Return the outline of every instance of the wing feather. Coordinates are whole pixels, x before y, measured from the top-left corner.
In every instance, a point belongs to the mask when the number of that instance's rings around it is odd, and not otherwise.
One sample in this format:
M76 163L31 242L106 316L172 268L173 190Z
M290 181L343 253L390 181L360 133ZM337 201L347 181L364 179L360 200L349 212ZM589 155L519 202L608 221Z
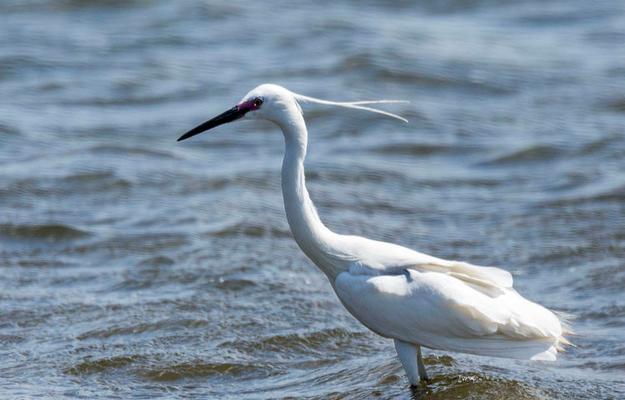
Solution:
M512 276L509 272L499 268L478 266L464 262L443 260L437 258L435 263L418 264L408 268L420 271L427 271L444 273L466 282L470 284L487 290L496 288L503 289L512 288L513 284L513 280Z
M344 237L346 247L351 248L350 252L358 255L357 259L349 269L360 270L360 273L372 275L391 274L395 271L409 269L421 272L436 272L449 275L468 283L485 292L491 292L499 295L503 289L513 288L513 278L509 272L499 268L474 265L466 262L447 260L421 253L405 247L390 243L382 242L354 236Z
M366 326L380 335L439 349L502 357L554 359L555 350L561 338L562 328L559 319L548 310L525 299L512 289L501 289L499 296L492 296L473 287L482 285L476 274L462 275L461 270L472 270L461 264L453 271L436 272L420 267L426 272L410 269L401 274L369 276L344 272L338 275L335 284L337 295L349 311ZM492 280L485 280L489 285L493 285ZM503 283L508 283L504 276Z

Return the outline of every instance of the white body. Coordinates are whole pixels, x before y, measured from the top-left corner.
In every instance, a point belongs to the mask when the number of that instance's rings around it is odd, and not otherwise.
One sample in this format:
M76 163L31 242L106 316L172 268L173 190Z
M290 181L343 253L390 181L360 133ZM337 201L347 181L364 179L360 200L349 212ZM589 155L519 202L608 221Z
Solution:
M382 336L395 339L397 351L412 383L416 384L420 371L423 379L425 372L420 355L420 345L430 348L489 356L541 360L555 360L557 351L567 341L563 337L563 327L558 317L547 309L522 297L512 288L513 278L507 271L437 258L397 245L354 236L336 234L323 225L310 198L305 184L304 163L307 147L307 131L299 103L315 100L293 93L277 85L261 85L249 93L244 100L261 95L265 102L260 109L247 115L246 119L258 118L271 120L282 129L285 140L285 153L282 168L282 187L286 216L295 239L302 250L326 275L340 300L349 312L368 328ZM415 362L414 350L419 350L419 372ZM352 108L364 108L359 106L368 102L351 103Z

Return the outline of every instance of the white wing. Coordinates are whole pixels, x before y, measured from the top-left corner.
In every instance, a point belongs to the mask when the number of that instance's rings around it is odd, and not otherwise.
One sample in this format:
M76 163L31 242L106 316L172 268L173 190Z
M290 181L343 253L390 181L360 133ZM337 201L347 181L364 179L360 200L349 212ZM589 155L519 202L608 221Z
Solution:
M566 343L566 339L562 338L562 327L560 321L553 313L539 305L526 300L510 287L512 279L490 269L481 272L480 267L451 262L447 267L430 263L419 265L410 269L396 270L393 276L389 268L384 275L362 274L364 266L355 264L350 270L339 274L335 282L336 293L347 309L366 326L378 334L431 348L491 356L530 359L554 360L561 343Z
M357 255L358 261L353 262L350 268L353 273L368 275L386 275L407 269L423 272L437 272L457 278L478 289L493 294L501 294L502 290L513 288L513 279L510 273L499 268L478 266L464 262L441 259L401 246L389 243L377 241L355 236L349 236L344 239L350 253Z

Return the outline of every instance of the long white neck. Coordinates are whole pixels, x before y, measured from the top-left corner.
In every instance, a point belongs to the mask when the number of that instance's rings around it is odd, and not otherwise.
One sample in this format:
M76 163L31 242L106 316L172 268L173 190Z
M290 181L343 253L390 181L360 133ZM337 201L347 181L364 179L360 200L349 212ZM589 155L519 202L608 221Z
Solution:
M305 183L304 162L307 149L307 130L302 115L297 115L287 123L279 124L283 131L285 138L285 153L282 168L282 191L287 219L295 239L299 246L310 259L333 281L336 276L344 267L344 262L338 254L342 253L335 247L339 236L328 229L321 221L313 203L309 196Z

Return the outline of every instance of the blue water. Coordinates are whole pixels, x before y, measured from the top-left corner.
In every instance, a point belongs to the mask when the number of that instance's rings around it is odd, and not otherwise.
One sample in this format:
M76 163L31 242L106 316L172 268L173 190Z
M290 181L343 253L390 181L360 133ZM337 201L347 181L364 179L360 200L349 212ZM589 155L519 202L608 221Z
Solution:
M9 0L0 4L0 362L0 398L429 398L602 399L625 397L625 61L625 3L618 1L517 1L459 0L411 2L261 2ZM234 105L250 89L263 82L278 83L300 93L335 100L390 98L411 100L411 104L388 107L411 121L406 125L374 115L318 107L305 110L311 140L306 168L309 188L322 218L331 229L399 243L437 256L502 267L515 275L515 285L523 295L551 308L576 315L574 344L555 364L484 358L425 350L432 385L411 392L389 341L370 333L343 309L325 278L295 246L284 215L278 178L284 139L271 124L236 123L188 142L175 143L182 132Z

